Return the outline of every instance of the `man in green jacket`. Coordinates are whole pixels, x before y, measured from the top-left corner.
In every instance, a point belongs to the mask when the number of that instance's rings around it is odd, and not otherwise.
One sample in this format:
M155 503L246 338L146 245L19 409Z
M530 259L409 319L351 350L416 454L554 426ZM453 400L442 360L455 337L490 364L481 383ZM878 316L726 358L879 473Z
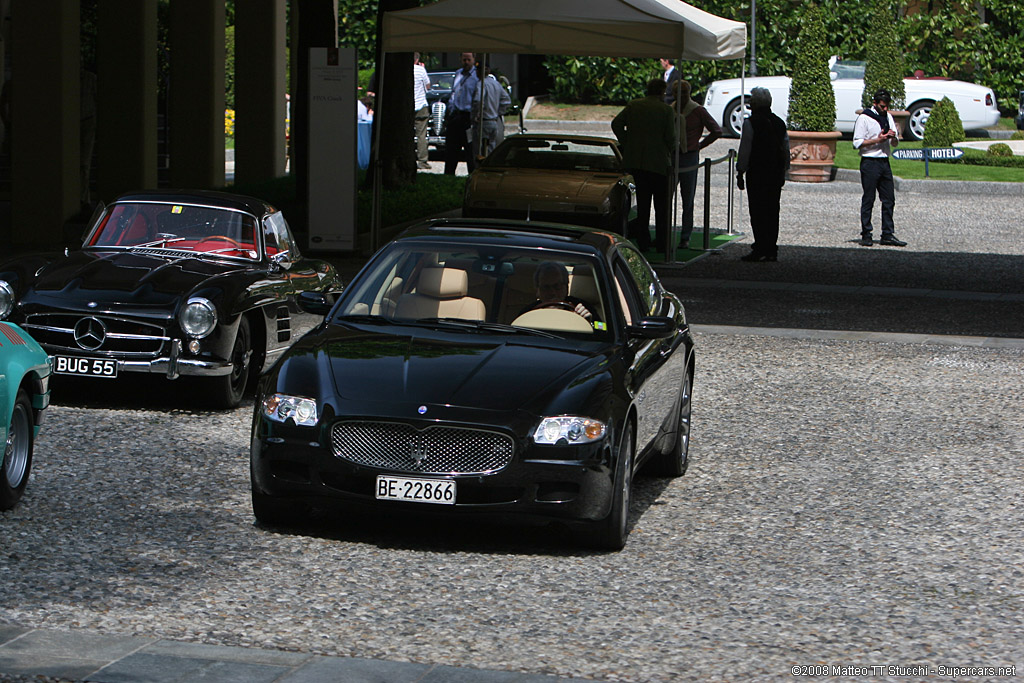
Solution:
M669 230L669 181L672 163L671 155L677 144L674 111L664 101L666 82L656 77L647 83L647 97L631 101L613 120L611 125L621 148L625 167L633 176L636 187L638 216L629 228L630 236L641 250L646 251L651 248L650 229L650 214L652 199L655 213L656 246L659 251L668 252Z

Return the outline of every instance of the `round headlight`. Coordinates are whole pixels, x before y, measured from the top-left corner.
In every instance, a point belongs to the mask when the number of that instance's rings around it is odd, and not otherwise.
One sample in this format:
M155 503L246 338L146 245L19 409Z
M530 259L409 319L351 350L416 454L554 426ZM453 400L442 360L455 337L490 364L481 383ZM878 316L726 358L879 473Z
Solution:
M13 309L14 303L14 291L12 286L6 281L0 280L0 320L6 319L10 314Z
M178 315L182 329L191 337L202 338L210 334L214 329L217 323L217 315L214 306L208 299L198 297L189 299Z

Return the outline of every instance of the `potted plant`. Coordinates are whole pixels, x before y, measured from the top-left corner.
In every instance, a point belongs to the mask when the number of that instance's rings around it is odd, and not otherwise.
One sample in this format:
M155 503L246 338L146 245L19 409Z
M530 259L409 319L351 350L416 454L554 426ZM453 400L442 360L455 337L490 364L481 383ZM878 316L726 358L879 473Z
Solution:
M866 109L872 106L874 94L880 89L888 90L892 98L889 109L897 125L901 139L910 113L906 109L906 98L904 78L905 66L903 52L899 44L896 28L898 17L890 0L876 0L870 14L862 107Z
M823 16L819 7L812 5L804 15L803 22L798 38L798 50L790 88L788 122L790 142L791 166L787 179L803 182L819 182L831 180L834 176L833 166L837 139L841 136L835 129L835 97L828 66L829 50L826 43Z

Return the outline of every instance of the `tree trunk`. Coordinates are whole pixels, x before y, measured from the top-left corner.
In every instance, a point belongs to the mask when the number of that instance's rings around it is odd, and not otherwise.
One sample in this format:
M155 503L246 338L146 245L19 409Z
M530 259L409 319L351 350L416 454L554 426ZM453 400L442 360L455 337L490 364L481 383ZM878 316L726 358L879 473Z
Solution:
M374 120L373 141L378 139L376 127L381 125L380 150L372 149L370 169L372 170L378 154L381 161L382 188L391 189L415 183L417 168L414 141L414 121L412 79L412 53L391 53L384 56L381 51L383 18L383 12L419 7L417 0L379 0L377 37L378 53L377 73L382 74L380 58L384 57L383 76L377 98ZM373 173L367 173L367 186L372 183Z

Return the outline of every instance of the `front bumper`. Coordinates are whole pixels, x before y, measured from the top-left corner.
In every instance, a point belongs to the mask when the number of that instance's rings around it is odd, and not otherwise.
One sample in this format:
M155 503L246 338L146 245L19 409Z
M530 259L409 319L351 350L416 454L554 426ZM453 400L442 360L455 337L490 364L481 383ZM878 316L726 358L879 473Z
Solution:
M584 522L602 519L607 516L613 493L613 462L609 439L576 448L576 458L571 460L541 458L557 452L535 447L524 453L519 450L508 465L495 473L451 476L414 474L406 471L385 470L354 463L335 455L329 444L304 438L293 429L289 435L258 417L251 444L251 469L253 489L266 496L303 502L315 506L345 504L416 513L485 514L509 515L548 521ZM375 499L376 479L380 474L425 479L452 480L456 482L456 499L452 506Z
M169 354L154 359L138 360L113 359L107 356L82 354L56 353L47 348L53 365L54 356L69 356L104 361L114 360L118 368L118 373L125 372L161 374L172 380L182 376L214 377L227 375L232 372L232 363L228 360L212 360L186 357L182 357L182 342L176 339L171 341ZM89 376L70 373L55 373L67 376Z

